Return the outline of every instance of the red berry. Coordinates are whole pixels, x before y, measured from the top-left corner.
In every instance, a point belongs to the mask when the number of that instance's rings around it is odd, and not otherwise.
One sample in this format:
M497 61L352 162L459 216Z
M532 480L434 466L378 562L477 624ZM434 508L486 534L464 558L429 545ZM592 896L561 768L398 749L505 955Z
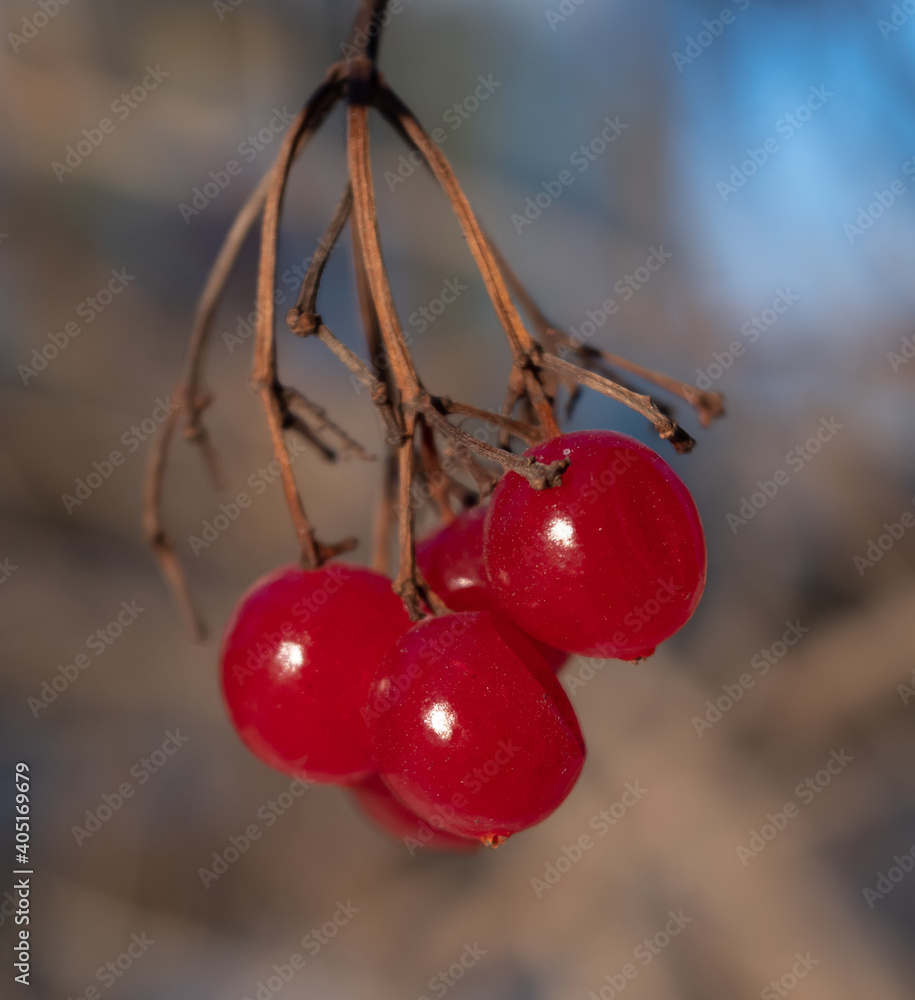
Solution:
M503 614L487 577L483 559L483 539L486 508L479 506L465 510L450 523L416 546L416 560L421 573L432 589L452 611L486 611ZM568 661L569 653L530 639L553 670L557 672Z
M706 557L704 537L697 509L685 485L655 452L628 436L608 431L583 431L560 436L525 452L546 464L565 458L571 459L560 486L537 491L518 473L508 472L494 491L485 527L484 556L489 578L504 612L523 630L544 642L579 654L632 660L649 655L657 645L682 627L695 610L705 585Z
M333 563L317 571L304 571L294 566L281 568L257 582L242 598L227 627L221 652L221 676L224 695L235 727L250 750L276 769L316 782L351 782L367 777L373 769L369 751L367 726L363 714L371 679L382 657L410 624L407 613L385 577L362 568Z
M363 811L377 824L393 836L404 841L412 849L415 845L434 850L472 851L479 847L478 841L435 829L427 824L398 801L376 773L351 788L351 793Z
M465 612L424 620L399 638L377 672L367 709L372 747L380 775L398 799L430 825L493 844L544 819L558 807L574 785L585 759L585 747L574 711L558 680L527 639L504 619L484 612Z

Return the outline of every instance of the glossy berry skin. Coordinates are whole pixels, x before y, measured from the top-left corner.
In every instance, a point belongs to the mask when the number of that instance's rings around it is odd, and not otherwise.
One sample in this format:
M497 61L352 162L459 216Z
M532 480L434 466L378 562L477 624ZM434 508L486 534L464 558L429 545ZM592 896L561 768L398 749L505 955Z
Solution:
M384 782L401 802L431 825L459 835L494 843L543 820L558 807L572 789L584 763L585 747L573 708L551 670L526 637L502 618L485 612L463 612L425 620L400 637L378 671L367 707L374 759Z
M484 558L489 578L503 610L518 626L541 641L583 655L632 660L650 655L656 646L683 626L695 610L705 585L707 552L698 511L685 485L654 451L628 436L609 431L583 431L560 436L525 452L545 463L570 458L560 486L536 492L522 476L509 471L492 494L484 532Z
M490 586L483 560L483 537L487 508L479 506L465 510L450 523L428 538L418 543L416 549L416 562L424 578L449 609L456 611L487 611L501 614L500 605ZM548 646L531 637L532 642L553 670L557 673L569 658L568 652Z
M352 795L364 813L379 826L392 836L403 841L413 855L417 848L442 851L467 852L476 850L480 845L479 841L435 829L422 820L396 799L376 773L350 788Z
M363 711L372 677L381 659L411 623L400 599L392 592L390 579L368 570L343 564L330 564L317 571L305 571L293 566L281 568L257 582L242 598L227 627L221 653L221 685L233 724L248 748L271 767L310 781L347 783L363 779L373 772Z

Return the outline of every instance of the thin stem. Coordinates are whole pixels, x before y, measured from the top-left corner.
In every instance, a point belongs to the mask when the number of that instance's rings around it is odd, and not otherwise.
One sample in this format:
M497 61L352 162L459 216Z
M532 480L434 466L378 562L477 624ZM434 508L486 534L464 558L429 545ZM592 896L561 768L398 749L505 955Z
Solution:
M304 411L317 425L317 432L325 432L337 439L342 454L359 458L365 461L375 461L375 457L330 418L325 409L307 399L299 390L286 386L282 391L282 397L288 412L292 412L292 407L297 407ZM330 451L331 458L336 457L333 451ZM324 448L328 447L319 441Z
M382 255L371 166L368 127L368 107L361 103L350 103L348 110L348 160L354 199L354 221L362 251L361 258L363 262L386 353L390 363L394 380L405 402L413 402L422 390L397 315ZM351 82L351 101L357 99L359 80Z
M443 411L450 414L459 414L478 419L491 424L531 445L543 442L543 433L541 429L533 425L512 419L477 407L452 400L446 397L435 397L435 403Z
M583 355L598 358L608 364L621 369L663 389L682 399L695 408L702 427L709 427L713 420L724 414L724 398L720 392L700 390L686 383L628 360L622 357L600 349L584 345L580 350Z
M388 86L379 81L374 93L376 106L401 134L406 135L413 146L425 159L452 205L500 322L507 336L516 368L523 372L526 390L536 410L539 421L548 437L558 436L559 430L553 412L552 405L537 376L537 345L525 327L511 297L494 254L450 165L438 146L410 110Z
M490 461L498 463L505 469L519 473L527 479L535 489L541 489L558 484L561 480L561 474L568 466L568 460L561 460L548 465L544 465L529 457L515 455L509 452L480 441L449 422L436 406L432 397L427 396L420 402L420 409L428 422L434 429L458 442L471 452Z
M322 319L317 311L317 300L321 283L327 264L347 222L352 208L352 189L348 180L346 187L327 230L319 242L318 250L312 258L302 284L294 306L287 315L287 323L292 331L298 335L304 336L315 332Z
M415 445L414 440L417 416L415 412L408 412L406 416L406 434L397 449L399 486L396 512L398 517L400 550L399 557L399 570L393 589L402 599L412 621L418 621L425 616L418 584L415 559L414 508L412 492L415 463Z
M216 453L201 421L202 413L211 399L200 387L207 343L227 281L245 241L264 205L271 185L272 175L268 173L248 198L229 229L209 274L199 301L186 357L183 378L174 394L180 406L160 427L152 447L145 478L143 521L148 543L189 623L193 637L201 640L205 630L201 619L194 607L185 575L165 526L162 504L163 488L174 431L181 414L186 417L185 437L200 446L213 479L219 486L221 479ZM331 67L309 101L311 112L309 127L298 136L292 156L298 156L342 95L345 76L343 64L337 63Z
M724 412L724 400L720 393L700 390L681 381L635 363L615 354L587 345L578 345L562 330L555 326L543 312L522 283L501 252L491 243L492 248L509 285L538 332L545 347L549 349L552 343L559 342L586 360L599 359L614 367L630 373L679 397L695 408L702 426L707 427Z
M344 49L348 62L365 57L373 66L377 61L378 51L382 31L386 23L385 17L389 0L363 0L357 14L349 40Z
M455 516L448 499L449 495L449 479L445 474L442 468L433 432L427 421L420 417L420 437L421 455L424 475L432 495L439 509L442 521L445 525L449 524L454 520Z
M671 441L676 450L681 453L691 451L695 443L694 439L688 434L674 421L660 412L650 397L636 393L596 374L582 369L566 361L551 355L545 355L542 360L543 366L555 371L559 375L573 379L609 397L622 402L651 421L660 436Z
M280 216L287 183L296 148L304 135L314 127L315 109L310 103L297 117L286 136L271 175L272 179L263 217L257 293L257 324L254 363L251 381L260 396L264 407L276 460L280 466L283 489L299 543L302 565L313 570L334 554L351 549L355 544L350 540L330 548L320 546L306 512L296 484L289 454L283 435L284 411L281 388L278 381L275 333L275 302L274 297Z
M377 509L374 527L374 537L372 566L378 572L387 576L389 566L390 548L390 532L394 517L394 509L397 484L398 461L395 453L389 450L385 463L381 501Z
M229 277L246 238L261 212L268 196L273 178L271 171L264 176L242 207L225 238L209 274L198 304L186 358L182 383L188 407L188 430L195 436L200 432L199 417L202 407L197 404L207 341ZM308 126L297 138L293 156L301 155L308 143L342 95L344 89L345 71L342 64L336 62L328 71L324 79L309 100L307 107L311 109Z
M206 628L195 606L173 542L164 529L161 512L164 477L168 450L181 415L176 409L170 413L164 422L153 444L149 462L149 469L144 486L143 523L146 540L165 577L186 620L194 641L200 642L206 637Z

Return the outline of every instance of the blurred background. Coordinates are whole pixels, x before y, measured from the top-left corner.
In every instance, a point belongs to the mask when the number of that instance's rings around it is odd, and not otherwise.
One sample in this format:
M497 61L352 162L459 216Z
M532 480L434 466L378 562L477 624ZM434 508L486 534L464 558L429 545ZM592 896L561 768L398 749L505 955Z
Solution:
M692 456L676 456L636 414L588 393L569 427L614 427L655 445L691 487L707 528L710 584L695 619L644 665L573 661L565 676L591 750L581 782L556 815L500 848L466 857L417 856L370 827L340 789L314 788L293 800L286 780L247 754L228 725L217 686L218 636L240 592L296 551L279 486L260 472L273 456L249 374L256 242L246 245L215 328L206 380L217 396L207 421L226 466L228 490L214 494L196 453L179 441L167 483L167 517L213 637L194 647L140 536L141 486L150 438L178 378L196 298L232 217L269 167L286 124L339 53L356 4L314 0L7 1L0 58L0 352L0 612L3 622L2 774L4 995L12 995L12 769L30 763L33 801L32 996L47 998L455 998L526 1000L580 998L903 1000L915 992L915 705L913 496L915 196L915 6L882 2L552 0L401 3L384 36L382 69L440 140L487 229L556 323L611 351L727 394L728 417L704 432L684 405L678 415L700 441ZM383 238L397 302L429 388L486 407L500 404L509 363L499 328L445 201L380 121L373 133ZM343 186L344 133L338 110L295 171L282 235L279 289L289 303ZM306 454L295 469L322 538L359 535L358 561L368 561L380 463L323 464ZM321 345L280 334L282 371L375 452L383 450L372 407ZM347 239L329 265L321 313L345 343L360 343ZM195 554L190 541L242 490L254 502ZM566 169L574 179L536 215L529 205ZM440 309L447 281L467 288ZM307 960L289 979L293 953Z

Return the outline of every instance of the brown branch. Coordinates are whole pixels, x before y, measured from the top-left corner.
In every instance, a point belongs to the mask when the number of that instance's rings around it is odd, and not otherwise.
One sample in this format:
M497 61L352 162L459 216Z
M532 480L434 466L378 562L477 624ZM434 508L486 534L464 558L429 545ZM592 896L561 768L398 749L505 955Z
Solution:
M576 352L583 360L598 359L661 388L682 399L695 408L702 426L707 427L724 412L723 398L720 393L703 391L664 374L629 361L622 357L592 346L576 344L566 333L555 326L542 311L499 250L491 243L492 249L499 262L506 280L536 329L545 348L555 354L556 350L550 350L551 346L557 342Z
M530 445L541 443L544 439L542 429L528 423L523 422L470 405L455 401L447 397L435 397L436 405L443 411L450 414L458 414L474 418L489 423L510 434Z
M206 438L200 423L200 416L208 401L200 388L207 341L228 280L245 240L261 212L269 194L273 174L267 173L249 197L238 214L225 238L209 274L198 304L186 358L181 390L187 413L187 429L184 435L194 441ZM309 100L307 107L311 109L308 127L298 136L293 156L300 156L311 138L343 94L345 75L343 64L335 63L328 71L324 79Z
M585 345L580 348L583 354L599 358L608 364L621 369L665 390L689 403L697 412L700 423L703 427L709 427L713 420L724 414L724 397L718 391L704 391L659 372L647 368L604 350Z
M406 402L413 402L422 390L398 319L382 255L371 166L368 126L368 107L358 101L363 81L358 77L351 81L350 104L348 108L348 159L354 198L354 220L362 252L361 256L364 266L387 357L390 363L393 377Z
M390 546L390 532L394 519L394 509L397 486L397 475L398 467L397 456L389 450L385 463L382 487L382 497L377 509L374 525L372 566L378 572L387 576L389 568Z
M351 539L332 547L320 546L307 515L295 481L290 458L283 435L284 409L281 387L278 380L275 333L275 292L279 221L286 187L296 148L304 135L314 127L315 111L310 103L296 118L286 136L271 174L271 182L263 218L257 292L257 324L254 361L251 382L259 394L265 411L275 456L280 466L283 489L298 540L303 566L314 569L338 552L350 550L355 544Z
M356 17L349 40L344 49L348 62L363 58L373 65L377 62L378 51L382 30L386 24L385 19L389 0L363 0Z
M474 454L501 465L504 469L516 472L525 477L535 489L542 489L560 484L562 472L568 467L569 461L564 459L546 466L530 457L518 456L479 440L448 421L446 417L437 407L434 399L427 395L420 401L419 408L431 426L437 431L451 438Z
M394 583L394 590L402 599L408 611L411 621L418 621L425 616L416 569L415 556L414 509L412 494L415 459L415 444L416 412L406 413L406 435L397 449L399 486L396 512L399 526L399 571Z
M453 208L509 343L515 367L523 372L526 391L536 410L538 418L547 437L558 437L559 431L553 412L552 403L539 380L537 367L534 363L536 343L526 329L512 299L489 243L450 165L438 146L410 110L380 79L372 94L379 110L425 159Z
M636 393L622 387L611 381L552 355L544 355L541 361L542 365L555 371L560 375L572 379L607 396L623 403L650 420L661 437L670 441L678 452L689 452L695 444L695 440L674 421L660 412L650 397Z
M357 249L370 295L374 317L368 316L367 334L376 320L398 398L394 402L396 407L401 408L402 438L397 446L399 483L398 510L400 549L399 570L393 587L403 600L412 620L418 620L426 613L422 601L423 594L416 574L413 506L411 500L415 459L416 404L423 391L400 326L384 263L379 233L370 152L367 97L373 86L374 68L365 58L351 62L348 111L348 164L353 193L353 226L357 241ZM364 303L364 316L369 307Z
M449 480L442 468L433 431L426 420L420 417L420 443L423 473L432 495L438 507L443 524L448 525L454 520L455 516L448 499L449 495Z
M194 641L201 642L206 636L206 628L195 606L173 542L164 529L162 514L162 495L168 450L181 415L180 411L174 410L168 416L161 426L152 446L147 474L144 485L143 521L145 538L186 620Z
M462 466L472 478L477 488L476 493L451 475L450 493L465 507L478 505L481 500L490 496L502 475L496 475L487 470L465 446L449 436L446 436L442 446L445 468L450 470L456 465Z
M375 457L330 418L326 410L306 398L299 390L285 386L282 391L283 400L288 413L294 416L293 407L297 407L304 411L317 425L316 433L326 432L338 441L340 450L343 455L356 457L365 461L375 461ZM331 457L336 458L335 452L318 439L320 444L330 452ZM309 430L315 433L315 429L309 426Z
M303 336L316 332L317 328L321 323L321 318L317 311L317 300L323 275L333 250L338 242L352 209L352 188L348 181L346 187L327 230L319 242L318 249L313 256L303 281L294 307L289 310L286 321L295 334Z
M203 638L204 626L191 600L189 588L173 544L165 528L162 497L169 453L177 423L182 415L186 418L185 437L201 447L205 461L217 485L221 480L216 453L202 424L201 415L211 398L200 389L206 348L216 313L223 296L226 284L246 238L262 209L270 187L271 177L268 173L249 197L236 217L225 238L207 279L197 307L182 379L174 394L180 407L160 428L153 444L145 476L143 518L146 538L197 640ZM345 76L342 65L337 63L330 68L308 103L312 111L309 128L298 137L293 156L300 155L316 130L342 95Z

